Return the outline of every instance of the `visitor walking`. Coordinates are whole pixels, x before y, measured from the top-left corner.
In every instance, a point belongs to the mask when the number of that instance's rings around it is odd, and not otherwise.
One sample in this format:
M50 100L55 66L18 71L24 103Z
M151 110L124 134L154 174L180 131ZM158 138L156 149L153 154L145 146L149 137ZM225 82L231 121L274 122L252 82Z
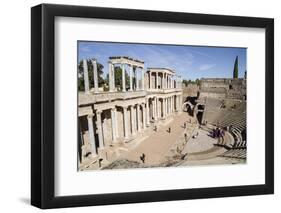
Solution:
M154 126L154 130L156 133L158 129L156 125Z
M185 142L187 142L187 135L188 134L184 133Z
M168 130L169 133L171 133L171 127L169 127Z
M140 161L141 159L142 163L145 163L145 157L146 157L144 153L143 152L141 156L140 157Z

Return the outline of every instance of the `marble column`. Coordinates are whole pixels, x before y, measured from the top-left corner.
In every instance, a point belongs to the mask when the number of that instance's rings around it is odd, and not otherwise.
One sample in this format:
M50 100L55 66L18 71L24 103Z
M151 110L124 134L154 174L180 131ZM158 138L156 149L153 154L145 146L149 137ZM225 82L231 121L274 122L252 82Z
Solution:
M149 88L151 91L152 87L152 74L150 70L149 72Z
M92 60L93 70L94 84L94 92L97 93L98 93L99 89L98 84L98 76L97 63L96 59L94 59Z
M176 94L175 99L175 110L177 113L178 109L178 99Z
M147 126L150 126L150 121L149 108L149 101L147 98L146 103L146 116Z
M161 102L159 98L158 99L157 103L158 101L158 118L161 118Z
M132 79L133 71L133 65L131 65L130 68L130 91L133 91L133 77Z
M172 113L174 113L175 107L175 100L173 95L172 97Z
M155 106L154 99L152 99L151 105L152 111L151 109L152 114L151 112L152 116L152 118L155 119L155 108L154 104Z
M128 139L128 122L127 124L128 120L127 111L127 107L123 107L123 112L124 126L124 135L125 139Z
M113 91L116 91L115 80L115 67L113 63L112 65L112 69L111 67L112 71L112 85Z
M171 95L170 99L170 103L171 115L173 112L173 107L172 102L173 104L172 100L173 102L173 97Z
M141 126L140 128L141 123L140 118L140 105L138 104L136 105L137 115L137 130L140 131L141 131Z
M109 83L108 87L109 85L109 91L112 92L113 90L113 83L112 68L112 64L109 60L108 65L108 69Z
M169 76L169 87L171 90L171 76Z
M141 104L142 108L142 119L143 129L147 128L146 127L146 115L145 104L143 103Z
M164 73L162 73L162 80L161 78L162 82L161 80L162 84L161 82L162 86L161 89L164 89Z
M157 104L157 99L155 96L154 100L155 110L155 120L159 119L158 118L157 113L158 115Z
M145 85L144 78L145 80L144 76L144 72L143 68L141 69L142 73L142 90L146 89L145 88Z
M118 114L117 109L118 108L114 108L114 112L115 122L116 136L118 138L119 138L119 134L118 123L118 117L116 116L118 116L117 112Z
M101 118L101 111L97 111L96 113L97 117L97 124L98 134L99 144L99 148L104 148L103 133L102 123Z
M158 82L159 84L158 79L158 73L157 71L155 77L156 75L156 89L158 89Z
M92 153L91 151L92 155L97 155L96 145L95 140L94 132L93 123L93 115L88 115L87 117L88 123L89 139L89 141L91 145Z
M170 98L170 112L172 115L172 95Z
M85 58L83 61L83 69L84 81L84 85L85 93L89 93L90 89L89 85L89 81L88 68L87 61Z
M163 101L164 107L164 117L166 117L167 113L167 107L166 102L166 98L163 99L164 103Z
M116 132L116 120L115 116L116 116L115 112L115 108L111 108L111 122L112 126L111 124L112 132L112 138L113 142L116 142L117 137Z
M131 104L130 109L131 121L131 125L132 135L135 135L135 119L134 106L132 105Z
M135 72L136 86L136 90L138 91L139 90L139 86L138 73L138 67L135 68Z
M170 97L168 97L168 112L169 116L171 112L170 109Z
M125 92L126 91L126 87L125 72L125 64L122 64L122 92Z

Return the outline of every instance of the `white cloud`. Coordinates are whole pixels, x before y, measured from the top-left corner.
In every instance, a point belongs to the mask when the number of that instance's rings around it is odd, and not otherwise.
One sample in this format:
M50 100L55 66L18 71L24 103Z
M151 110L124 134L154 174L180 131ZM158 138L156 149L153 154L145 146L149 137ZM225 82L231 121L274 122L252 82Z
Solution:
M200 65L199 68L200 71L205 71L210 69L216 66L214 65L216 64L202 64L204 65Z

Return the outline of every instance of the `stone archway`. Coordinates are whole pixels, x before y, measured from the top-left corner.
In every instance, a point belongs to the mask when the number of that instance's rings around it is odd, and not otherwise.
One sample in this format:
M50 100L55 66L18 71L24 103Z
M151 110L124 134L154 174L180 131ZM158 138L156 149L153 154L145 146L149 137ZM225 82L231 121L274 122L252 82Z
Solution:
M188 112L191 116L193 114L194 116L194 107L195 107L191 102L187 101L188 102L183 103L182 108L183 111Z
M198 103L194 106L193 115L195 117L196 117L199 123L202 123L204 119L204 115L205 105L206 104Z

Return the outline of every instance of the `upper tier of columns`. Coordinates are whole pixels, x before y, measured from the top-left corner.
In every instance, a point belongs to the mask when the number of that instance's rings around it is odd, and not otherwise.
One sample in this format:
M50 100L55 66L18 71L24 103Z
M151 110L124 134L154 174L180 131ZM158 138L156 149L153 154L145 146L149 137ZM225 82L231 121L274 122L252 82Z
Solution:
M116 92L115 73L115 65L117 64L121 66L122 72L122 85L121 83L122 92L126 92L126 70L129 70L129 91L134 91L145 90L145 72L143 67L139 67L131 64L123 63L114 63L110 61L108 62L109 78L109 92ZM147 81L149 90L166 89L178 88L182 88L182 80L181 76L177 76L177 75L166 72L148 70ZM90 86L88 66L88 63L86 59L84 59L83 62L84 83L85 93L89 93L91 89ZM99 93L98 80L97 60L92 58L89 63L92 63L93 71L94 89L94 93Z
M167 73L168 72L155 71L149 70L148 73L148 86L149 90L165 89L180 88L181 88L181 84L182 80L181 77L176 75Z
M130 64L121 63L123 64L118 64L121 66L122 72L122 83L121 88L122 86L122 92L126 92L126 67L128 68L129 72L129 91L135 91L144 90L144 71L142 67L138 67ZM110 61L108 62L109 66L109 91L112 92L116 91L115 76L115 65L118 63L113 63ZM133 77L136 80L134 81L133 82ZM141 79L141 85L140 82L139 82Z
M88 64L86 59L84 59L83 62L83 66L84 82L84 89L86 93L89 93L91 88L90 87L89 77L88 68ZM98 93L99 90L98 85L98 78L97 63L96 59L91 59L90 61L92 64L93 68L93 72L94 88L94 92L97 93Z

